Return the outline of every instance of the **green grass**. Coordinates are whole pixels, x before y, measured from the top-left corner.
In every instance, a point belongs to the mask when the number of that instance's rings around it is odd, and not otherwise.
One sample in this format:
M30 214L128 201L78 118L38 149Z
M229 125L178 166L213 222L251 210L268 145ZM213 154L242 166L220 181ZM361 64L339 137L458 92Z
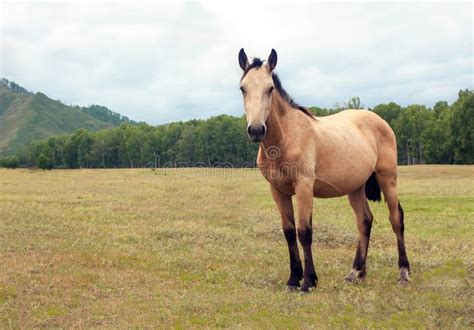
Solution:
M284 291L289 271L287 249L277 212L270 195L268 185L256 170L167 169L154 172L148 170L78 170L54 171L0 170L0 327L178 327L286 328L293 327L460 328L473 328L474 166L418 166L400 168L399 190L405 214L407 248L412 267L411 284L405 287L396 285L398 275L396 242L389 223L386 205L370 203L375 217L368 259L368 278L359 285L345 285L342 280L350 269L358 233L346 198L315 200L314 218L315 242L313 249L319 280L318 289L307 295Z

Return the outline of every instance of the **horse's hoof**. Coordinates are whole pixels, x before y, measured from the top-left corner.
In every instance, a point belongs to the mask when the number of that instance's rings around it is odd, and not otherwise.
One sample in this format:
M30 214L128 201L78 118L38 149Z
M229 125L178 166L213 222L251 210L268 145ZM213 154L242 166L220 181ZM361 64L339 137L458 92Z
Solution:
M310 292L314 290L317 284L316 280L314 283L304 282L303 283L300 290L302 292Z
M298 286L294 285L287 285L287 291L289 292L293 292L298 290Z
M348 275L345 278L344 282L347 283L355 284L365 279L366 272L364 271L366 270L360 270L352 269Z
M310 286L312 287L306 287L308 288L302 287L301 286L300 293L301 294L309 294L311 292L316 288L314 287Z
M398 279L398 284L401 285L405 285L409 284L410 279L409 278L409 272L408 268L402 267L404 268L400 268L400 271Z

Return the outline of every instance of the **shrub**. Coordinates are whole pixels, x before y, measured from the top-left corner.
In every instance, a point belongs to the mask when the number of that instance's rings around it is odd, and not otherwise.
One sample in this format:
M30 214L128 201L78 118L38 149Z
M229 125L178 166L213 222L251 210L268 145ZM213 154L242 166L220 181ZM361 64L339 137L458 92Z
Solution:
M37 164L38 168L44 170L51 170L53 166L51 161L48 157L43 154L42 154L38 157Z
M19 165L19 160L17 156L10 156L12 157L7 157L0 160L0 167L6 167L4 168L14 169L18 167Z

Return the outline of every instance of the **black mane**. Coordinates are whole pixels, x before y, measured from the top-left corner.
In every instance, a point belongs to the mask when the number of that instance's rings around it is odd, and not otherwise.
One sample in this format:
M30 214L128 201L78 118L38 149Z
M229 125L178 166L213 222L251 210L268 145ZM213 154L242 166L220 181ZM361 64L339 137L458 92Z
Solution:
M309 111L307 108L300 105L293 100L291 96L287 93L283 87L282 88L281 82L277 74L272 72L272 76L275 88L283 99L292 107L302 111Z
M277 74L272 72L272 77L275 89L279 94L291 107L299 110L303 112L307 115L313 118L315 117L311 113L307 108L302 106L295 102L291 96L285 91ZM255 68L259 68L263 65L263 61L259 58L253 58L252 63L246 67L242 76L241 81L250 70Z

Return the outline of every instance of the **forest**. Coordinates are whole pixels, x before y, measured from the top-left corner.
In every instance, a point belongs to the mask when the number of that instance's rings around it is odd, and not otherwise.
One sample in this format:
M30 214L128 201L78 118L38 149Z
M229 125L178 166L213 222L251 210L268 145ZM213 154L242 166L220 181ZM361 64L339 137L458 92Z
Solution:
M211 167L221 166L236 167L254 167L258 145L249 142L246 133L246 122L244 117L233 117L225 114L205 120L193 120L153 126L143 123L125 123L116 128L104 129L96 132L80 129L74 133L56 136L30 143L18 154L0 160L0 166L11 168L19 167L51 169L98 168L184 167L200 166ZM411 105L403 107L393 102L378 105L371 109L387 121L393 129L397 137L398 147L398 160L400 165L425 164L474 164L474 90L460 90L457 100L451 105L444 101L439 101L431 108L421 105ZM313 107L309 109L317 116L329 115L348 108L362 108L359 98L352 98L347 103L332 109Z

